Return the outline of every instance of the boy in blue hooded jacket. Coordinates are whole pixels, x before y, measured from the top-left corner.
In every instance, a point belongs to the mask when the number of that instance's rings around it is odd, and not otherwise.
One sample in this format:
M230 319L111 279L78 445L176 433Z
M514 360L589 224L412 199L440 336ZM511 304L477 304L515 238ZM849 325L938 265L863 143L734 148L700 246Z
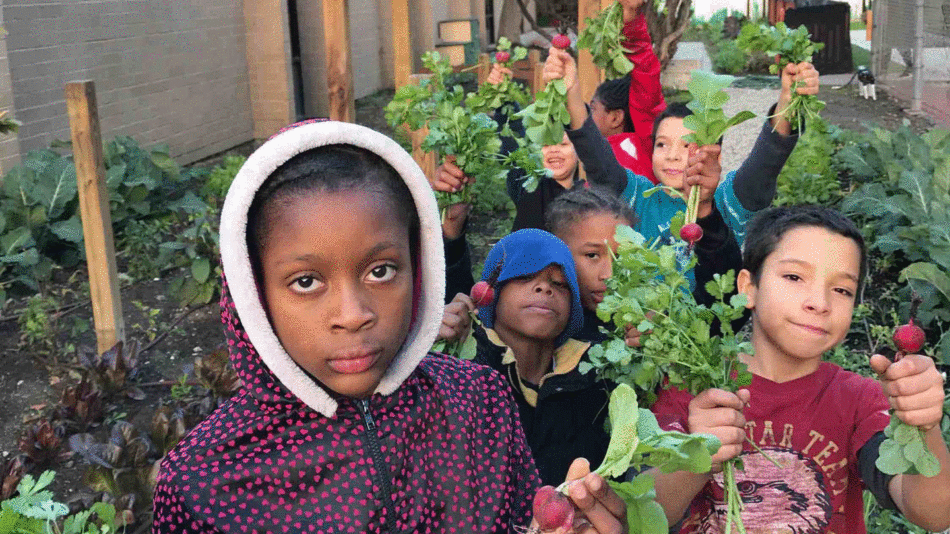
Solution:
M520 418L543 483L555 485L563 481L573 458L585 457L592 466L599 465L606 452L609 436L604 429L610 386L592 374L582 375L577 368L591 344L571 338L583 327L583 312L573 257L567 245L551 233L535 229L525 229L506 236L493 247L486 260L481 278L494 287L494 297L491 303L478 309L482 327L476 327L473 334L477 342L475 361L496 369L506 378L519 407Z

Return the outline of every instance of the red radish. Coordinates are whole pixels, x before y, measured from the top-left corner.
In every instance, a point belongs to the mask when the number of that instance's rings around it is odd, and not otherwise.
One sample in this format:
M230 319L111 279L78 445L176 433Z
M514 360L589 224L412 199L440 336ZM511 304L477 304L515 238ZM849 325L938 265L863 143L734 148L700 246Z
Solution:
M915 324L913 318L907 323L896 328L893 338L894 343L899 351L904 354L909 354L916 353L922 348L926 341L924 332L920 327Z
M563 34L558 34L553 37L552 41L552 45L556 48L563 50L569 48L571 43L570 39L567 35Z
M511 56L509 52L505 51L498 51L495 55L496 62L501 63L505 63L509 60Z
M480 281L474 285L470 293L470 296L474 302L476 307L481 307L490 305L493 301L494 298L493 289L489 283L485 281Z
M566 496L549 485L540 488L535 495L533 506L533 515L542 531L550 531L565 527L569 527L573 524L574 508Z
M684 224L680 232L680 237L691 245L695 243L701 239L703 235L703 230L698 224L694 223Z

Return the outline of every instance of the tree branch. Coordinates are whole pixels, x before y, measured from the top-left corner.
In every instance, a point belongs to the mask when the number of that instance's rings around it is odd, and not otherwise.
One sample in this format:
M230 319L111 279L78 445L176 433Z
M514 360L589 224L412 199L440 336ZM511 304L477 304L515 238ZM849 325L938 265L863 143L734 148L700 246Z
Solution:
M525 0L516 0L521 12L524 17L528 22L532 29L540 35L549 41L552 41L552 36L545 31L540 27L538 25L534 18L530 14L525 3Z

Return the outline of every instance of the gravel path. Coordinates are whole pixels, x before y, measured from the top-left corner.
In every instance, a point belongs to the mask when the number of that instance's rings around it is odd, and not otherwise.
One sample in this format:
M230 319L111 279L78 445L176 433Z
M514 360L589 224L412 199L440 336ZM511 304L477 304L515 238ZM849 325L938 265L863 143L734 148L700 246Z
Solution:
M741 110L746 109L755 112L758 116L728 130L724 137L722 153L722 166L724 173L738 168L748 155L753 146L771 106L777 101L779 94L779 89L761 89L727 88L726 92L730 95L730 99L724 107L725 114L730 117Z

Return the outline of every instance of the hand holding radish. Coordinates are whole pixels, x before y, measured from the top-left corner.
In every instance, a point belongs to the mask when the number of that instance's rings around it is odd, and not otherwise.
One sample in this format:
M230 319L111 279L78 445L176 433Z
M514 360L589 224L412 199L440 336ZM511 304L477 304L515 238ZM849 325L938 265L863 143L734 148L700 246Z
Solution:
M454 342L460 339L466 334L472 323L471 314L475 309L475 305L470 296L463 293L458 293L451 302L445 308L442 321L437 339Z
M719 159L722 148L718 145L708 145L697 148L691 145L684 180L684 188L688 189L694 186L699 186L699 203L696 218L704 218L712 212L712 203L715 191L721 180L722 169Z
M917 427L925 431L939 424L942 417L945 393L943 388L944 380L930 357L918 354L906 355L894 363L886 357L878 354L871 357L870 364L872 368L879 376L884 391L896 416L906 424Z
M536 495L535 520L531 527L542 533L566 534L570 533L587 534L628 532L627 506L601 476L591 472L587 460L579 458L572 463L566 478L568 482L568 498L550 486L542 487Z
M713 388L702 392L690 401L688 411L688 431L693 434L710 434L716 436L722 444L718 451L712 458L713 471L722 471L722 463L738 456L741 452L746 438L745 421L742 411L749 401L750 393L746 390L740 390L734 393L721 389Z
M501 63L494 63L486 80L486 83L494 85L498 85L510 78L513 74L512 70L506 67Z
M460 191L462 187L475 179L466 175L455 163L455 155L447 155L440 166L436 170L433 177L429 177L430 184L435 191L451 193Z
M571 54L564 50L552 47L542 69L542 80L545 85L555 80L560 79L564 81L565 87L569 90L573 88L577 82L577 68L576 63Z
M787 116L793 98L796 94L802 96L817 95L819 91L819 72L808 61L799 63L789 63L781 70L781 80L782 86L779 99L776 108L777 113L772 119L773 129L784 135L790 135L792 126Z

